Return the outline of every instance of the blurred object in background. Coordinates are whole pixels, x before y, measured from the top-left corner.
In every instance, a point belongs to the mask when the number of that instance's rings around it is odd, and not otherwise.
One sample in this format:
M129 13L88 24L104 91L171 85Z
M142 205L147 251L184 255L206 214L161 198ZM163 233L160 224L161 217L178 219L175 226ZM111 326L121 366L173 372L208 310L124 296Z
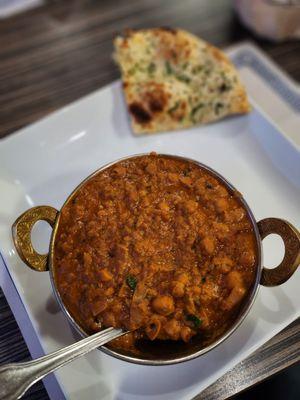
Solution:
M300 38L300 0L234 0L235 8L240 18L245 25L259 35L274 41L280 41L293 38L298 39Z
M27 9L32 8L43 3L43 0L0 0L0 19L2 19L10 16L16 13L27 10Z

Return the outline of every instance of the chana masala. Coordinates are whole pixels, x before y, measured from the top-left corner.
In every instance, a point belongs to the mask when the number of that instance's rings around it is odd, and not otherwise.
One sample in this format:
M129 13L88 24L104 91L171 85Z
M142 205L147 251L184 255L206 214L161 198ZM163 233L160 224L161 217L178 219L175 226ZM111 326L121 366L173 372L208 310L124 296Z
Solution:
M194 335L213 336L226 330L228 323L238 311L255 278L256 262L256 242L252 225L238 192L232 191L209 171L190 161L151 153L121 161L97 173L82 186L62 209L55 244L54 273L58 290L66 307L78 324L89 334L110 326L123 328L134 331L112 342L111 347L122 349L133 349L138 339L167 339L188 342Z

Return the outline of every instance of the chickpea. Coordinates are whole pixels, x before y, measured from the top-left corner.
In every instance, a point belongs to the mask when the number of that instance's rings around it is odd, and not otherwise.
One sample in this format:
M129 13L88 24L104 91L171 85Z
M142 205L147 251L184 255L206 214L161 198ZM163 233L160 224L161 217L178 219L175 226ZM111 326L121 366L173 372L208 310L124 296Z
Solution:
M189 327L185 326L181 328L181 332L180 333L181 337L184 342L188 342L193 335L193 331Z
M189 213L193 213L197 210L198 206L198 203L195 201L191 200L187 200L184 204L184 206L187 212Z
M218 198L215 202L215 206L217 211L220 213L225 212L227 209L228 211L229 205L228 200L225 198Z
M183 273L179 274L176 278L176 280L183 283L183 284L187 284L189 280L189 276L185 273Z
M185 292L185 287L184 283L180 282L175 282L173 287L172 294L175 298L179 298L184 296Z
M206 253L210 255L211 253L212 255L215 250L215 242L213 238L208 236L205 236L201 241L202 248L204 249Z
M246 291L244 287L237 286L232 289L228 297L223 301L222 305L222 309L225 310L230 310L240 302L244 296Z
M154 163L150 163L145 167L147 168L145 168L147 172L151 175L155 175L157 171L157 168L155 164Z
M235 287L239 286L243 286L242 278L240 273L237 271L231 271L227 276L228 287L232 289Z
M198 296L200 295L202 290L201 289L201 288L197 286L193 286L191 289L191 290L194 295L194 296Z
M167 295L160 295L162 296L157 296L152 302L152 308L159 314L166 316L174 312L175 307L174 306L174 302L172 297Z
M180 334L181 328L179 321L178 321L175 319L171 319L171 320L167 322L164 326L164 329L168 336L170 336L173 340L177 340L180 338Z
M218 185L217 188L217 194L221 197L227 197L228 193L226 188L221 185Z
M159 207L161 211L163 211L168 212L170 209L169 204L168 206L167 202L163 201L159 203Z
M227 238L228 238L230 230L229 228L226 224L219 222L214 222L213 225L215 232L215 234L220 241L224 240Z
M232 260L228 257L224 256L226 257L215 257L213 260L213 264L217 267L220 272L225 274L231 271L232 268L234 264Z
M229 310L231 309L241 301L246 292L246 290L243 283L241 274L240 273L236 271L231 271L227 276L227 280L228 286L231 290L230 294L229 295L224 301L221 307L225 310Z
M202 178L198 179L195 183L195 188L198 194L202 196L205 196L206 195L205 180L204 178Z
M202 287L200 299L201 304L208 305L218 299L219 295L219 287L213 282L209 280L206 280L205 284Z

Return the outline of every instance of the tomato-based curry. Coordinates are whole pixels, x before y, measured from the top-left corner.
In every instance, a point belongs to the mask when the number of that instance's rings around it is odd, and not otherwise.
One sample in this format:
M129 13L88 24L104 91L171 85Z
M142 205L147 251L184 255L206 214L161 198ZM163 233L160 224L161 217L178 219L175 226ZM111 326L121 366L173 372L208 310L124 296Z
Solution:
M115 341L112 346L125 349L133 347L136 340L140 338L181 340L187 342L196 334L212 334L226 329L226 324L237 311L254 281L256 265L256 243L252 225L238 193L231 190L209 172L195 163L180 159L153 154L119 162L97 173L82 186L62 209L55 243L54 272L58 290L66 307L74 318L89 334L108 326L119 327L135 331Z

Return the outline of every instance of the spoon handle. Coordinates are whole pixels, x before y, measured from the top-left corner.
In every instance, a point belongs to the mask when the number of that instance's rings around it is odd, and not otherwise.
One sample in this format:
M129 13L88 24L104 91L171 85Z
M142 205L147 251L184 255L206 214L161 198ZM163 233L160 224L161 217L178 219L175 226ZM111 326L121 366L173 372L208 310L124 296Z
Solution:
M8 364L0 367L0 399L13 400L21 398L26 391L35 383L50 373L79 357L104 344L127 333L120 329L109 328L81 340L71 345L37 359L27 362Z

